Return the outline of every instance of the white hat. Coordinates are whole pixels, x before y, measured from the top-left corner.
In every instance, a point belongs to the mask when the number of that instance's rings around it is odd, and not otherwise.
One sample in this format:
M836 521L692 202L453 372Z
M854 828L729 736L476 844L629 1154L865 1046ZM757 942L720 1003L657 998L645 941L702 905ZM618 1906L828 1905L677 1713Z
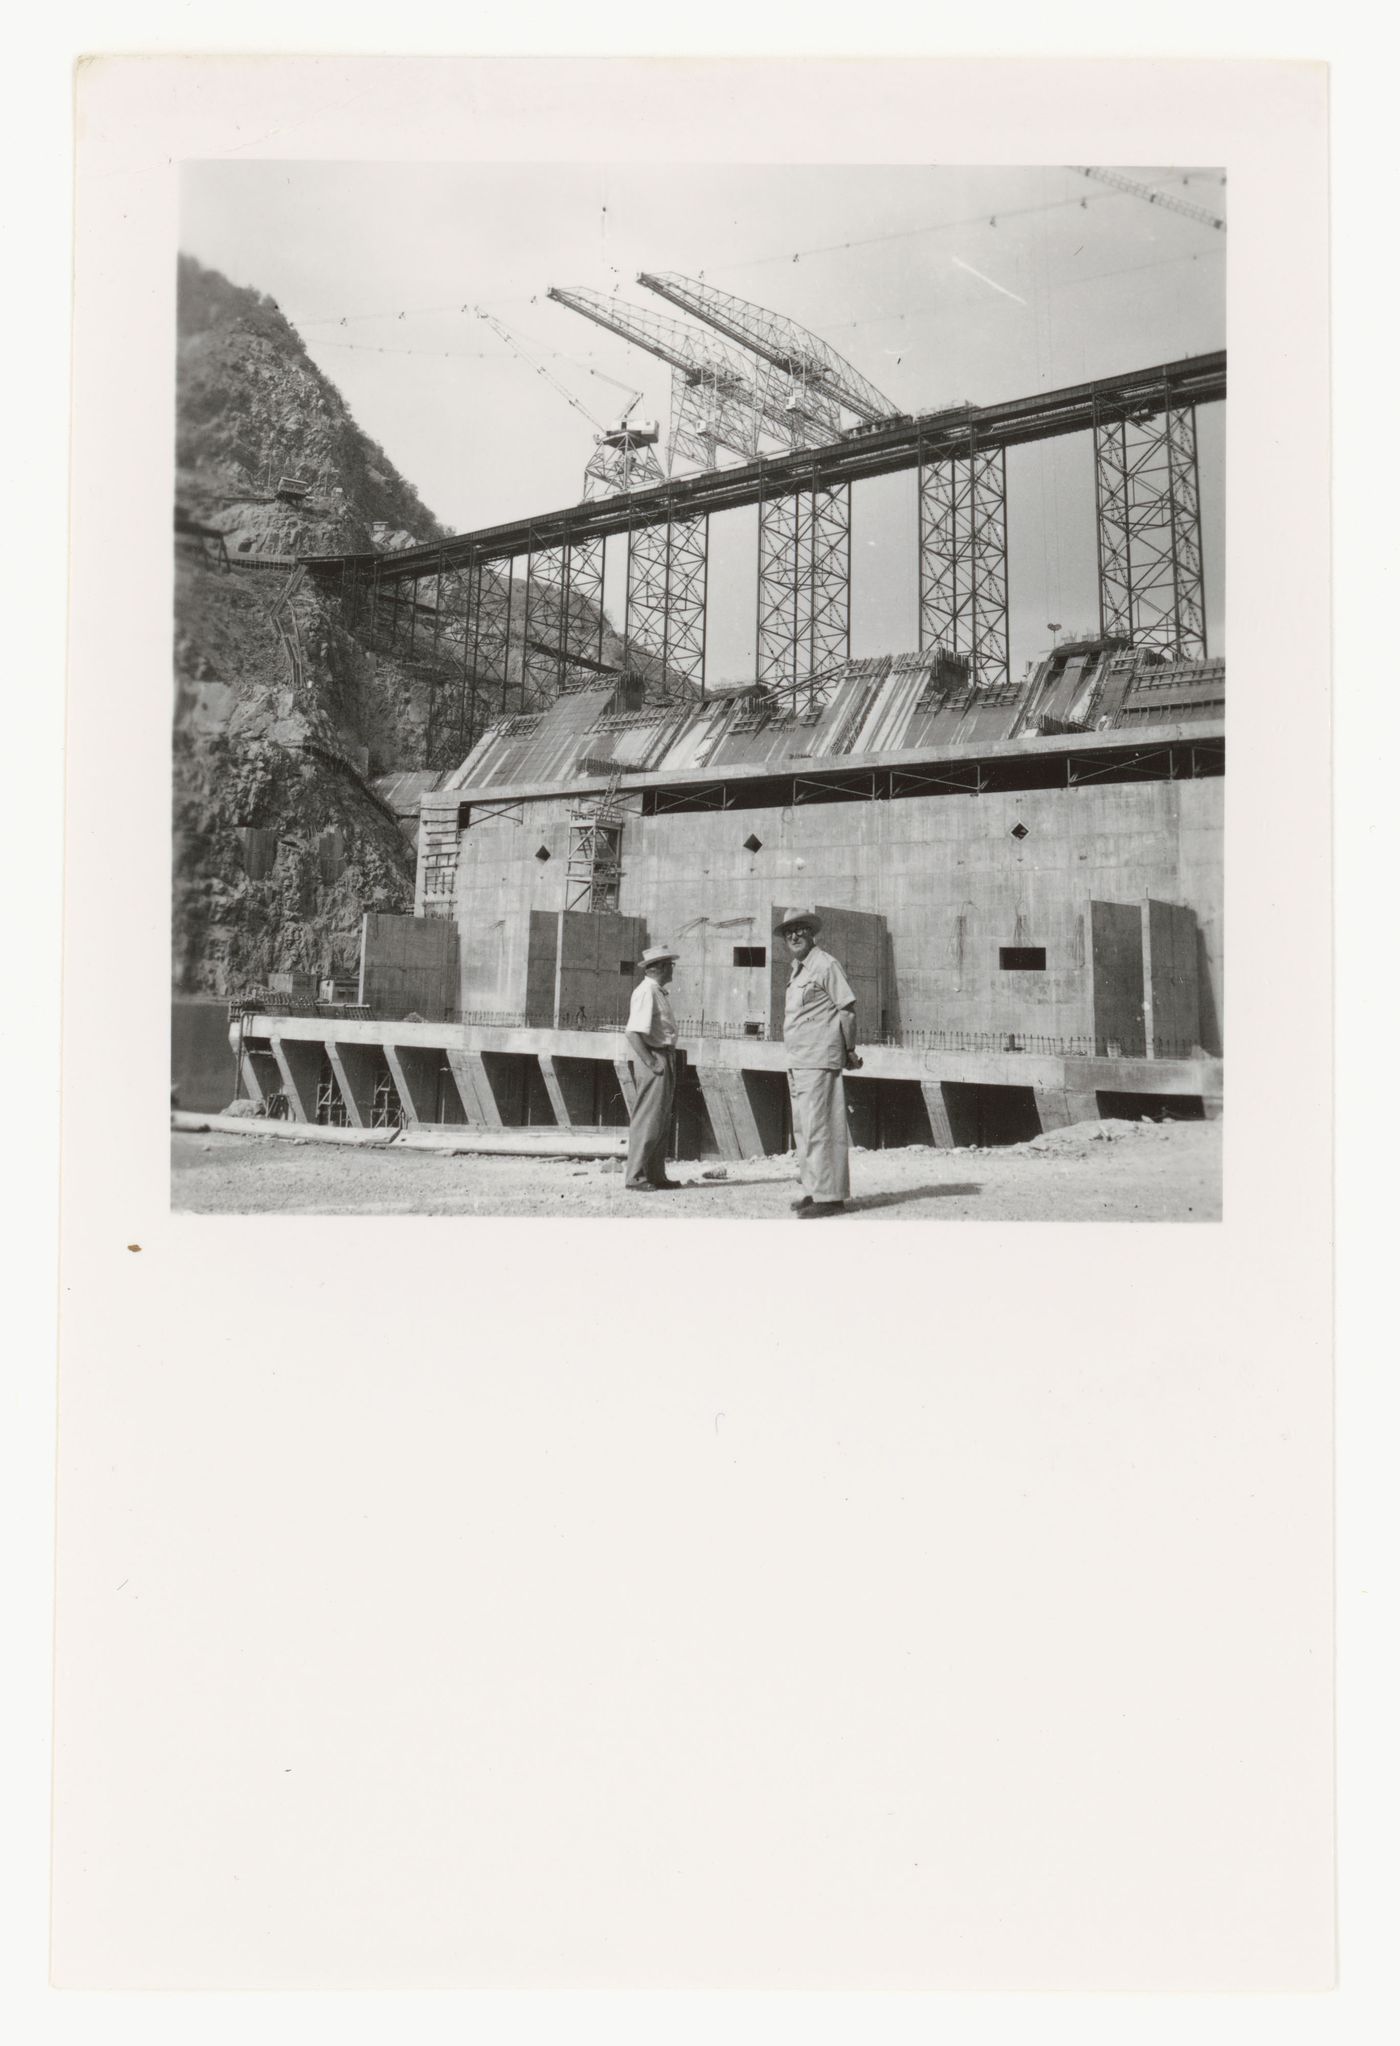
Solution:
M821 919L814 907L789 908L781 921L775 927L778 933L783 934L800 925L809 927L815 934L822 928Z
M680 954L669 946L655 945L645 949L641 956L640 964L644 970L652 965L668 961L678 961Z

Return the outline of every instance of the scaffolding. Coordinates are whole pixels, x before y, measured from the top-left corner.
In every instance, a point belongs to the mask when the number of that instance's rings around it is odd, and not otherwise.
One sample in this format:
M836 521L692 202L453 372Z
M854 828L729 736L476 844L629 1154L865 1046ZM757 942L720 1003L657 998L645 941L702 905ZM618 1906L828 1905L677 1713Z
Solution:
M758 510L757 680L798 710L819 707L832 681L849 659L850 533L850 488L844 483L830 489L816 482L795 492L762 500Z
M623 819L616 800L622 771L615 768L602 794L578 802L571 816L564 910L590 912L617 911L619 897Z
M532 549L528 557L523 628L523 677L522 708L529 709L551 702L563 687L584 671L571 665L572 654L594 662L601 658L604 621L602 605L605 542L600 538L558 547Z
M703 700L705 671L708 519L704 517L672 520L633 529L628 539L625 632L629 662L636 652L650 655L662 663L667 695Z
M1101 632L1183 658L1207 658L1195 413L1194 406L1174 406L1167 390L1160 411L1106 414L1096 406L1094 442Z
M998 687L1009 683L1005 452L1002 447L974 448L971 453L926 462L919 468L919 642L921 650L942 647L966 657L973 687Z

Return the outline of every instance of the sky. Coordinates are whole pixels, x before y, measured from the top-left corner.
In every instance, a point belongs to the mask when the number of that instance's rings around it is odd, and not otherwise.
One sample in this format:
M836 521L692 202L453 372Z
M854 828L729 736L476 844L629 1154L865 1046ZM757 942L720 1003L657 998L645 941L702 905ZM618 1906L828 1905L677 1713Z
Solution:
M180 247L236 282L271 294L366 430L444 524L458 532L568 505L580 499L595 426L540 372L542 366L601 424L640 391L639 417L669 417L669 369L545 296L549 285L583 286L667 313L675 311L634 281L638 270L677 271L787 315L824 337L904 412L1016 398L1225 346L1225 232L1064 168L288 163L215 161L186 165L181 188ZM1091 444L1086 434L1008 452L1008 572L1012 676L1061 636L1098 622ZM913 473L856 485L852 510L852 654L899 652L917 646L916 493ZM757 516L750 510L712 520L708 679L714 682L753 676ZM1224 406L1197 415L1209 651L1224 653ZM1224 218L1226 185L1211 168L1118 167L1121 176ZM621 541L609 543L604 606L620 625L624 566ZM479 308L511 330L514 348L476 316Z

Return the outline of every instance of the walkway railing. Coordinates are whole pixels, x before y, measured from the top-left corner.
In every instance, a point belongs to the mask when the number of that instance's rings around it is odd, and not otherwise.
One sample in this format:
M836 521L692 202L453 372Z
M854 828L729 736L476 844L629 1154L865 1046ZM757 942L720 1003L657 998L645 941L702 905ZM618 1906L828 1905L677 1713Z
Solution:
M1084 1035L1065 1036L1023 1032L913 1029L888 1031L862 1041L862 1047L958 1053L1005 1054L1071 1058L1187 1061L1212 1056L1194 1041L1156 1039L1151 1051L1115 1040ZM620 1034L626 1031L627 1015L623 1009L603 1016L579 1007L555 1020L552 1010L450 1009L441 1021L467 1026L508 1030L533 1029ZM402 1020L374 1015L367 1006L255 990L229 1001L230 1021L253 1011L340 1020ZM764 1024L731 1022L707 1017L678 1016L677 1027L681 1040L736 1041L772 1041Z

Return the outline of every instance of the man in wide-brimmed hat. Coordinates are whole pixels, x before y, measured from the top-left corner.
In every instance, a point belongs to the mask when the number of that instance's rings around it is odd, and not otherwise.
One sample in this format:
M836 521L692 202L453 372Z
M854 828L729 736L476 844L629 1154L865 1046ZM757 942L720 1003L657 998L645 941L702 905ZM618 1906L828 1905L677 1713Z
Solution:
M848 1139L842 1072L860 1062L856 1053L856 997L838 961L815 942L822 922L814 908L789 909L776 928L786 942L792 962L785 1000L784 1029L797 1156L802 1196L795 1205L799 1219L815 1219L840 1213L850 1192Z
M633 992L625 1033L636 1075L636 1092L631 1114L625 1186L629 1192L649 1192L668 1189L676 1184L666 1173L666 1155L675 1095L678 1059L678 1029L666 990L679 955L665 944L648 947L642 956L643 975Z

